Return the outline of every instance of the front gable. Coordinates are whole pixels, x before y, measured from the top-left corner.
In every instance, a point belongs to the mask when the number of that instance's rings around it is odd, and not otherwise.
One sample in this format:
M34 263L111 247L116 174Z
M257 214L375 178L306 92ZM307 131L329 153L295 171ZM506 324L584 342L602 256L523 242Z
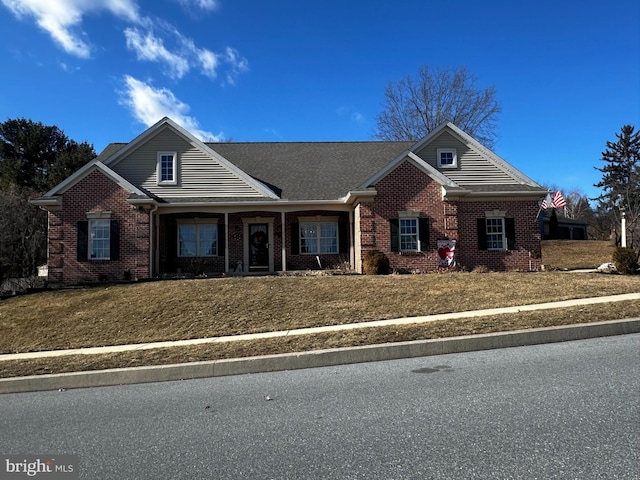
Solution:
M125 147L117 151L103 162L117 173L142 189L161 199L182 198L263 198L276 199L277 197L267 186L254 179L183 129L168 119L163 119L131 142ZM161 155L174 156L173 172L174 176L170 182L163 182L160 176Z

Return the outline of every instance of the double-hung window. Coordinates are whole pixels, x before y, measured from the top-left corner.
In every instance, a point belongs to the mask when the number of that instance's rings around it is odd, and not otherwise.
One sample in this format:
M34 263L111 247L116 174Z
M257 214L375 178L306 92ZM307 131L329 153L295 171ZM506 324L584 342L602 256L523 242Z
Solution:
M218 245L218 227L216 223L185 223L178 223L178 257L208 257L217 255Z
M177 152L158 152L157 157L157 181L158 185L177 185Z
M505 231L504 218L486 218L486 245L488 250L505 250L505 246L506 242L505 237Z
M88 222L89 236L88 234L89 245L88 243L89 259L94 260L109 260L111 256L110 246L111 244L111 223L110 219L90 219Z
M419 251L418 242L419 239L418 234L418 218L399 218L400 251Z
M485 217L478 219L477 229L478 235L478 246L479 250L499 251L515 250L517 248L516 241L515 219L507 216L507 211L495 209L490 211L485 211Z
M328 221L319 221L313 222L305 221L300 223L300 253L305 254L333 254L338 253L338 222Z

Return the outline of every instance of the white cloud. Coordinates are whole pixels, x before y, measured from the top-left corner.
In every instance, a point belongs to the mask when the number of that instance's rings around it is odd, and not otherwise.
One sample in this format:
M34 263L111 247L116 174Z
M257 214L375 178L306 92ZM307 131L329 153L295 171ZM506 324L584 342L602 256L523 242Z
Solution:
M216 135L210 132L201 129L197 120L188 114L190 107L178 99L168 88L155 88L146 83L128 75L124 76L125 87L120 103L130 109L135 118L146 126L151 126L163 117L167 116L197 137L203 141L221 142L224 138L222 132Z
M177 54L170 52L164 45L163 40L157 37L151 31L143 34L136 28L128 28L124 30L127 47L133 50L136 54L139 60L157 61L169 65L169 76L176 78L182 78L189 70L189 63L187 59Z
M235 48L227 47L225 51L224 58L225 62L229 64L232 70L227 74L227 82L233 85L235 84L235 79L239 73L245 72L249 69L248 65L248 61L244 57L240 56L238 51Z
M85 39L86 35L82 32L77 30L82 21L82 17L87 14L102 11L107 11L118 17L134 22L138 22L138 7L135 0L0 0L5 7L12 11L15 16L21 19L27 17L33 17L40 28L49 33L53 40L68 53L83 58L90 58L91 48Z
M180 0L180 2L185 8L189 9L195 7L207 11L213 11L219 8L219 0Z

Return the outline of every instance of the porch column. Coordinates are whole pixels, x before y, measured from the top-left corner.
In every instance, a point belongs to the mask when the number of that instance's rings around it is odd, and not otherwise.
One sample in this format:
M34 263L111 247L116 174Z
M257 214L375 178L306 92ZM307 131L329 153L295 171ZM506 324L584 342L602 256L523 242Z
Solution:
M225 273L229 272L229 217L228 212L224 212L224 219L225 229L224 227L225 235L225 265L224 269Z
M349 252L349 262L354 270L355 268L355 244L354 221L354 214L353 210L349 210L349 237L350 241Z
M286 257L286 237L285 232L286 228L285 219L285 213L283 210L281 213L281 250L282 270L287 272Z

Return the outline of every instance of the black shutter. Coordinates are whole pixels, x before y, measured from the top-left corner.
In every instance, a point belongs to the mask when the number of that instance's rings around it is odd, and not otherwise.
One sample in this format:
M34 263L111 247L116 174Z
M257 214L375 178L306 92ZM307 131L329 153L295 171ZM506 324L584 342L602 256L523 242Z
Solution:
M338 230L339 254L348 254L350 245L350 236L349 223L344 221L338 223Z
M299 255L299 223L292 223L290 226L291 254L295 255Z
M120 229L118 220L111 220L110 225L110 260L119 260L120 246Z
M478 248L480 250L487 250L486 222L485 218L477 218L477 226Z
M217 236L218 234L217 247L217 255L220 256L224 256L225 254L225 249L226 245L225 242L226 238L225 235L225 225L223 224L218 224L218 231Z
M77 261L88 261L88 221L77 221Z
M516 250L516 239L515 220L512 218L504 218L505 226L505 231L507 242L507 250Z
M429 249L429 218L419 218L419 223L418 227L419 231L420 249L421 251L425 251Z
M391 252L400 252L399 224L399 219L395 218L389 220L390 224L391 246Z

